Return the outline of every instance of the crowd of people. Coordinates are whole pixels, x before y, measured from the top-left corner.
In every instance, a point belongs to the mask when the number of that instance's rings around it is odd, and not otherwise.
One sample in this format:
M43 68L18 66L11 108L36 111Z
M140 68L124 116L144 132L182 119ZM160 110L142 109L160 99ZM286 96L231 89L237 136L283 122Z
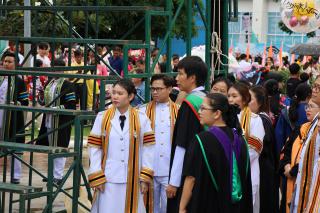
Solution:
M206 89L209 69L199 56L190 56L180 59L176 54L172 58L172 68L178 75L173 79L165 74L165 56L160 61L154 62L159 50L155 48L150 55L158 70L150 79L151 102L144 103L145 95L144 78L120 79L110 87L111 104L104 111L98 112L88 139L88 149L90 162L88 181L93 190L92 212L150 212L160 213L211 212L295 212L320 212L320 137L319 133L320 91L320 80L316 66L307 67L298 60L281 68L289 73L287 78L281 70L274 67L270 58L263 67L259 62L250 63L250 57L240 54L238 71L225 76L217 75L211 83L210 89ZM37 96L39 105L52 108L91 110L95 108L93 95L98 95L98 90L94 92L94 80L55 78L49 79L43 76L37 78ZM97 75L123 75L123 61L120 47L113 48L112 55L102 48L98 58L91 50L85 55L80 47L72 50L72 58L64 54L50 61L48 44L39 44L37 58L32 60L34 66L48 66L63 67L68 64L72 66L97 65ZM36 142L41 145L68 147L71 133L71 125L64 125L73 118L47 113L42 118L39 136L49 132L48 136ZM33 78L9 75L0 77L0 105L9 102L28 106L31 95ZM23 122L13 122L15 118L23 121L23 114L12 115L0 110L1 121L9 120L18 126L14 128L6 128L7 122L0 122L0 139L14 137L13 129L21 132L25 131ZM146 65L143 57L132 56L128 67L131 73L144 73ZM57 158L54 162L54 183L60 184L64 175L65 158ZM3 70L14 70L17 59L14 53L7 51L2 57ZM19 183L21 176L21 161L14 161L13 183ZM259 67L251 77L247 75L254 66ZM15 142L25 143L25 136L20 136ZM6 92L9 86L14 91L9 98ZM67 72L83 73L83 70ZM314 64L312 57L308 63ZM88 59L84 60L84 56L88 54ZM64 126L57 131L52 130ZM97 82L97 89L101 82ZM258 73L258 77L252 78Z

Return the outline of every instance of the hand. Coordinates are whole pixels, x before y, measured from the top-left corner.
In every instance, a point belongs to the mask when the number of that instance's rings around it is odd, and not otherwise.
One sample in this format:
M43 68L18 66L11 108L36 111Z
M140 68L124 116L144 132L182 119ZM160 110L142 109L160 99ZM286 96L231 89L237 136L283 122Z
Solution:
M179 213L187 213L187 210L185 209L179 209Z
M290 171L291 171L291 167L290 164L286 164L284 168L284 174L287 178L291 178Z
M169 198L174 198L176 195L177 189L178 188L169 184L167 187L166 191L168 199Z
M146 194L148 191L148 184L145 182L141 182L140 186L141 188L141 192L142 194Z
M100 192L104 192L105 188L105 184L101 184L99 185L95 187L94 186L94 190L99 190Z

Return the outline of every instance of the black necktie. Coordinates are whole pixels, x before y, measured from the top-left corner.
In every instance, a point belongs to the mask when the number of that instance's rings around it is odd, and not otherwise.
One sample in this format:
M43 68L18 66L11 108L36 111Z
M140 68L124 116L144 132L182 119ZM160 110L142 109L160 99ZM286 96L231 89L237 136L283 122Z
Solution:
M126 121L126 116L125 115L121 115L119 116L120 122L120 126L122 130L123 130L125 119Z

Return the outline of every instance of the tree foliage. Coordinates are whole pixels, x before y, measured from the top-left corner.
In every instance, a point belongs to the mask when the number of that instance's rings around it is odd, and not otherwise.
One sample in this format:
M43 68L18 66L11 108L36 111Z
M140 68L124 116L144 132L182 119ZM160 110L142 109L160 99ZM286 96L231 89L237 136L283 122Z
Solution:
M32 36L46 36L69 37L69 29L66 23L64 22L71 23L73 27L82 37L112 39L120 39L140 20L144 17L144 12L131 11L127 12L99 12L97 17L96 12L73 11L72 13L66 12L59 12L60 18L51 11L32 11ZM56 5L69 5L76 6L96 5L100 6L104 5L117 6L148 6L165 7L165 1L153 0L82 0L72 1L56 0ZM13 36L23 36L23 11L16 11L8 11L6 15L1 18L0 23L1 30L0 35ZM165 36L166 28L167 18L162 16L152 16L152 25L151 35L153 39ZM172 32L175 37L184 39L186 36L187 25L185 24L187 20L185 7L183 7L180 14L177 19ZM135 39L144 40L145 36L144 22L125 39ZM193 12L192 29L192 35L196 36L195 18L196 10L194 6ZM173 16L181 0L172 0L173 8ZM23 0L15 1L10 0L7 4L23 4ZM48 5L44 2L41 2L41 5ZM34 0L31 4L35 4Z

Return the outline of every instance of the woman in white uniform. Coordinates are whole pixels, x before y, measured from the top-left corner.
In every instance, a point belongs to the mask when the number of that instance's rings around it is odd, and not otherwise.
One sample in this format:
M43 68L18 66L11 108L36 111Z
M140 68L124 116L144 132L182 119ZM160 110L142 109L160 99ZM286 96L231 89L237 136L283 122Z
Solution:
M249 146L249 150L251 170L252 191L253 205L253 213L259 213L260 205L259 186L260 188L260 176L259 157L261 153L263 146L263 141L265 134L265 132L261 118L256 114L251 112L248 106L251 99L248 86L242 83L235 83L228 91L228 100L230 104L238 105L241 110L240 114L238 116L240 123L243 129L244 135L247 141Z
M147 192L149 183L153 182L153 161L155 138L154 133L151 128L149 120L144 113L130 106L130 102L133 100L135 93L135 88L132 82L126 79L122 79L114 84L112 92L112 107L105 111L99 113L96 118L95 122L88 139L90 163L89 178L90 186L95 190L92 209L91 212L104 213L141 213L145 212L145 208L143 200L143 194Z

